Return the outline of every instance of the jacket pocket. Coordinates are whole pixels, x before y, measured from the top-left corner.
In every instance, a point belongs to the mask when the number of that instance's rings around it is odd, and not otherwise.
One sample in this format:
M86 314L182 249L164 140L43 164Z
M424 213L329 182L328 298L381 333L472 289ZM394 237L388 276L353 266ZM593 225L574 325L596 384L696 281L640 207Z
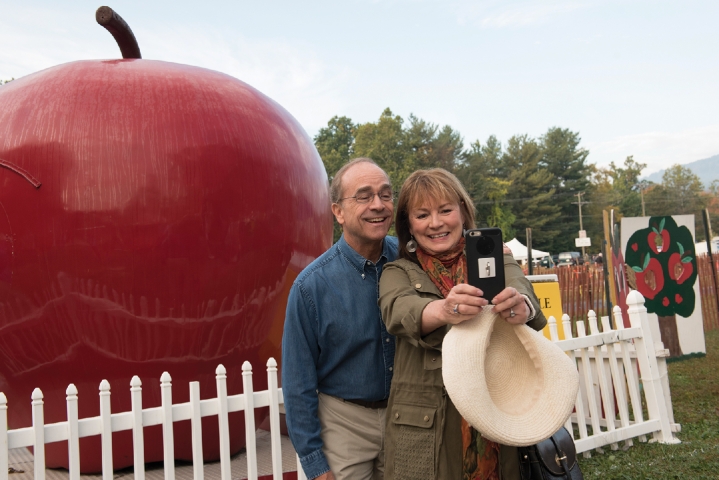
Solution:
M399 480L433 480L435 471L435 447L436 435L434 426L437 408L431 407L412 405L395 404L392 410L392 422L396 429L396 441L394 455L394 479Z

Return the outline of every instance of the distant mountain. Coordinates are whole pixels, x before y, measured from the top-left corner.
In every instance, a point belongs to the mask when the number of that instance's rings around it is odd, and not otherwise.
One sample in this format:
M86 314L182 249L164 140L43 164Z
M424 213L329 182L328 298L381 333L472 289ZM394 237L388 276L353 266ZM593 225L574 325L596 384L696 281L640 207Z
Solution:
M712 181L719 179L719 155L685 164L683 166L690 169L693 173L699 177L705 189L708 188ZM663 174L665 170L664 169L642 178L657 183L661 183Z

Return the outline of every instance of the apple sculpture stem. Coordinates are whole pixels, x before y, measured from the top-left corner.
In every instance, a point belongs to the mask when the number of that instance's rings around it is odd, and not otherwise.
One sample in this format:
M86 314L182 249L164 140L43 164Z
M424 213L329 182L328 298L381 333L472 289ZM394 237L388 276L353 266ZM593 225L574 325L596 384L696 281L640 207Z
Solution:
M107 6L100 6L96 12L96 21L113 35L120 49L124 59L142 59L139 46L135 37L129 26L120 15L111 8Z

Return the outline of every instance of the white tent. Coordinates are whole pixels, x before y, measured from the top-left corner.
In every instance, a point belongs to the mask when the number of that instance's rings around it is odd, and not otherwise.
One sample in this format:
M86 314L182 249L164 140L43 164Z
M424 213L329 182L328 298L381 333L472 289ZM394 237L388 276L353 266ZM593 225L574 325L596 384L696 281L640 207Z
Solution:
M697 255L706 255L708 252L707 245L705 241L695 243L695 250ZM719 236L712 238L711 244L712 254L719 252Z
M520 242L514 237L513 239L506 243L512 252L513 256L518 263L523 264L527 263L527 247ZM549 253L534 249L532 249L532 259L538 259L549 255Z

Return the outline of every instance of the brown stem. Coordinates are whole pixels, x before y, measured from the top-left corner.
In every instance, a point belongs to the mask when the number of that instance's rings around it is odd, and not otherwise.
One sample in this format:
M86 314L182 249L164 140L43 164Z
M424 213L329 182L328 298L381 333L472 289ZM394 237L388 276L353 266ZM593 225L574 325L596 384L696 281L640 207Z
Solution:
M114 11L110 7L102 6L96 10L96 21L113 35L120 49L124 59L141 59L140 49L136 39L132 31L126 22Z

